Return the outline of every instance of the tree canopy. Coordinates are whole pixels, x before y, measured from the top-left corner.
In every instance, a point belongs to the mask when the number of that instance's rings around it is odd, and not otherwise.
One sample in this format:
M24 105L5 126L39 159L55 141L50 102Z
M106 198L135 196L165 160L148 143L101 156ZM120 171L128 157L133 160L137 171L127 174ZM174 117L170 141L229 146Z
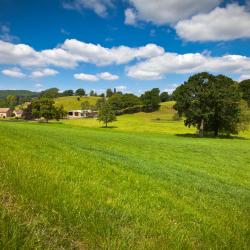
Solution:
M241 110L240 106L241 96L240 91L237 84L231 79L222 75L215 76L204 72L191 76L188 81L181 85L174 91L173 95L176 102L174 108L178 111L179 115L185 115L185 126L194 126L198 128L202 137L203 132L214 132L215 137L220 133L233 134L237 134L239 129L238 123L240 122Z
M116 121L116 117L115 112L112 108L112 106L106 101L102 102L102 103L100 107L98 116L98 120L104 123L106 128L108 125L108 123L110 123L114 121Z
M24 118L28 120L40 118L44 118L46 121L47 122L52 119L54 119L58 120L63 118L66 116L66 112L63 108L63 106L57 107L54 104L54 102L52 98L49 98L44 97L40 98L37 98L32 100L32 101L24 111Z
M241 92L242 92L242 98L247 102L249 107L250 107L250 79L242 81L239 84Z
M157 110L160 106L161 99L160 98L160 92L159 88L153 88L152 90L148 91L141 95L141 99L144 109L144 111L149 112L151 112Z
M75 91L75 95L80 96L81 97L86 95L86 93L84 89L80 88Z

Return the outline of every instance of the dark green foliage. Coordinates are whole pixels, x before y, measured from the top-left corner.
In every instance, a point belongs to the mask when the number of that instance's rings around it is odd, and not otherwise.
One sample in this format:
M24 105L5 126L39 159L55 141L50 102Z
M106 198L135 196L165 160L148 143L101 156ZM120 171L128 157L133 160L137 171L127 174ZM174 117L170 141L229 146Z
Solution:
M106 101L104 102L103 102L100 108L98 116L98 120L104 123L106 128L108 125L108 123L110 123L114 121L116 121L116 117L115 112L112 108L112 106Z
M169 101L169 96L168 92L162 92L160 95L161 102L165 102Z
M146 91L142 96L141 94L141 99L143 106L144 111L147 112L152 112L158 109L159 109L161 100L160 97L160 90L157 88L153 88L152 90L148 91Z
M0 90L0 99L6 99L9 95L21 97L28 97L33 98L31 97L36 97L40 94L39 93L26 90Z
M185 125L189 127L194 126L200 130L200 135L202 136L203 132L213 132L216 137L218 133L231 134L237 134L238 132L240 117L241 113L240 104L241 97L239 89L236 83L231 79L223 75L213 76L212 74L204 73L200 73L189 78L187 82L177 88L174 93L174 97L176 101L176 105L174 107L180 115L184 114L186 118Z
M246 101L247 101L249 108L250 106L250 79L246 80L245 80L239 83L240 89L242 93L242 98Z
M117 92L117 93L112 95L108 100L113 109L116 113L117 114L132 113L139 112L140 110L141 103L140 98L132 94L124 94Z
M86 95L86 93L84 89L80 88L81 89L77 89L75 92L75 96L76 95L81 97Z
M8 106L8 107L13 108L19 104L19 99L21 99L17 96L13 95L9 95L9 97L8 95L6 99Z
M57 88L51 88L46 90L45 90L40 93L40 97L47 98L55 98L59 97L59 89Z
M106 101L105 97L101 97L103 98L98 99L96 103L96 109L99 110L100 110L102 106L103 106Z
M112 96L114 94L110 88L106 90L106 97L108 97L108 98Z
M67 113L66 112L63 108L63 106L59 106L59 107L54 106L54 102L53 99L49 98L41 97L43 98L37 98L32 100L32 102L24 111L24 116L23 114L24 119L28 120L40 118L44 118L47 122L52 119L56 119L57 120L61 119L65 117Z
M74 95L74 91L72 90L66 90L62 92L61 96L73 96Z
M89 94L89 96L97 96L97 93L93 90L91 90Z

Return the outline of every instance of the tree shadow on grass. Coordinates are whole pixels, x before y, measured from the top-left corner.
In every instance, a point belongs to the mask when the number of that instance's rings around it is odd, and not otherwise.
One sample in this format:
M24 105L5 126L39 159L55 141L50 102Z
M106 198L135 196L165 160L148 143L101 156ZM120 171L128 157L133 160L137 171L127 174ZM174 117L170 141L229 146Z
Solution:
M118 127L116 126L106 126L108 127L104 126L102 126L99 128L106 129L113 129Z
M201 137L197 134L186 133L184 134L175 134L175 136L181 137L194 138L201 139L205 138L222 139L234 139L245 140L249 140L249 139L244 137L238 136L233 136L229 135L231 136L225 135L218 135L217 137L212 135L205 135L202 137Z

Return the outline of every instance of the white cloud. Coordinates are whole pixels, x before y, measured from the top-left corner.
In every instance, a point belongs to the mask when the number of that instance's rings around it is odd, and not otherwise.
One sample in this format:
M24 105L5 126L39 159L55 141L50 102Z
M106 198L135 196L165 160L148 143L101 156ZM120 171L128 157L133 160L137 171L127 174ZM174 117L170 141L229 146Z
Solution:
M89 74L81 73L77 74L74 74L74 78L78 80L87 81L97 81L99 80L97 76Z
M116 47L110 48L105 48L98 44L97 45L89 43L85 43L74 39L67 39L62 46L62 50L63 49L79 61L91 63L102 66L104 65L117 64L124 64L129 62L135 59L148 58L163 54L165 49L154 44L148 44L145 46L134 48L123 46Z
M127 86L122 85L114 87L116 88L116 91L121 92L123 92L127 90Z
M10 42L19 41L19 38L18 37L11 34L11 31L9 25L0 24L0 39L5 41Z
M108 8L113 7L113 5L112 0L74 0L72 1L66 1L63 3L63 7L67 9L71 9L80 11L84 9L89 9L93 11L98 15L102 17L103 17L107 16L107 12Z
M227 55L220 57L213 57L208 55L197 53L180 54L172 53L165 53L164 55L152 58L145 61L132 66L127 69L127 73L130 77L143 80L154 80L163 78L164 75L168 73L185 74L195 73L205 71L216 73L227 73L244 74L250 71L250 58L245 56L235 55Z
M202 12L208 12L220 4L223 0L184 0L186 1L180 0L159 0L155 1L149 0L130 0L131 5L137 10L138 14L138 18L145 21L152 22L159 25L173 23L183 19L188 18L195 14Z
M8 64L17 65L25 67L44 67L49 65L66 68L74 68L80 63L91 63L99 66L117 64L124 64L136 59L150 58L156 56L164 54L164 49L154 44L150 44L140 47L133 48L125 46L106 48L98 44L86 43L73 39L67 39L63 44L55 48L37 51L28 45L24 44L18 44L16 45L8 42L0 41L0 64Z
M57 71L53 69L45 68L47 69L45 69L34 71L31 73L31 77L36 78L50 76L58 74L58 71Z
M2 70L2 74L3 74L10 77L19 78L24 78L26 75L23 73L22 72L19 68L15 67L13 68L11 68Z
M135 12L132 8L129 8L125 10L125 24L132 25L136 25L137 20L137 16Z
M241 38L250 38L250 14L244 6L240 6L236 4L231 4L223 8L218 7L214 9L214 10L207 14L201 14L194 16L190 19L181 21L177 23L176 28L177 33L180 37L190 41L224 41Z
M74 74L74 78L78 80L89 81L91 81L106 80L110 81L119 79L119 76L118 75L114 75L108 72L101 72L103 73L99 73L95 75L91 74L80 73L78 74Z
M112 75L112 74L108 72L105 72L97 74L97 76L99 79L108 80L118 80L119 78L119 76L117 75Z
M240 76L238 80L240 82L241 81L250 79L250 74L244 74Z

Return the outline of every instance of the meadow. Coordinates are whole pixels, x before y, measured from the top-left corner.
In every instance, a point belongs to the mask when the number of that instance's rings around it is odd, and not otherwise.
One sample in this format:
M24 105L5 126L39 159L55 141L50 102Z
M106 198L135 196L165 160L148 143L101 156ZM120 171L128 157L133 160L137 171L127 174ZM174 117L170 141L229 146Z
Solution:
M81 104L83 102L89 102L90 105L95 105L99 97L91 96L85 96L81 97L75 96L66 96L64 97L59 97L55 99L55 105L58 106L63 105L64 109L67 111L73 110L77 110L82 109Z
M198 138L194 136L195 130L184 127L183 121L173 120L172 103L164 103L159 111L152 113L142 113L118 116L118 121L112 124L109 129L102 128L100 123L94 119L66 120L59 123L41 124L30 122L0 122L0 249L249 249L250 241L250 222L249 218L250 204L250 135L249 131L232 138Z

